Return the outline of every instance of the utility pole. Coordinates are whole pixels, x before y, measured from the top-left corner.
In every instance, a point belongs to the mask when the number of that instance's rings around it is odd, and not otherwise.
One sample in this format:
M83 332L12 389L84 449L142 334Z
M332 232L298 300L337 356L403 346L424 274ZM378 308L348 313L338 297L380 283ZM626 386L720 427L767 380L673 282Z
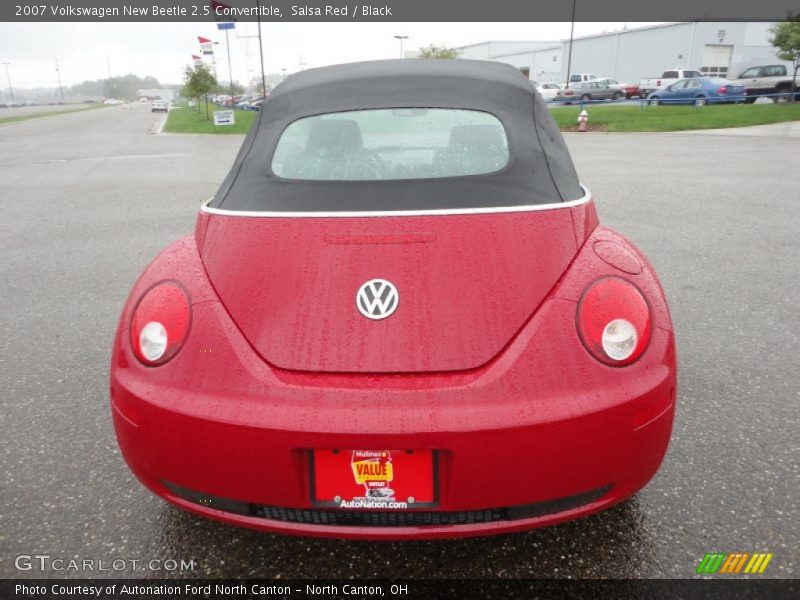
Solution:
M400 44L400 59L404 58L404 40L408 39L409 36L405 35L395 35L394 38L399 40Z
M58 82L59 90L59 96L62 103L64 102L63 88L62 85L58 60L56 57L55 62L55 64Z
M236 37L240 39L256 38L257 36L259 43L259 50L261 74L262 85L263 93L266 94L266 85L262 37L261 26L261 5L260 0L256 0L257 12L257 21L258 31L257 35L240 35L237 29Z
M574 32L575 16L576 4L576 0L573 0L572 13L572 18L570 38L570 45L568 55L568 61L566 79L566 88L568 89L570 86L570 79L571 63L573 44Z
M285 81L286 77L287 68L281 68L281 69L283 76L283 80L281 81Z
M9 67L11 63L9 62L5 62L1 63L5 66L5 68L7 76L8 84L10 95L11 100L13 101L15 100L13 88L11 81Z
M230 46L229 39L229 29L225 28L226 39L227 55L229 68L230 88L231 104L231 108L235 108L234 97L234 86L232 69L231 64Z
M264 57L263 52L262 37L260 13L261 11L260 0L257 0L257 24L258 30L259 52L261 72L262 86L262 93L265 98L266 96L266 85L265 78Z

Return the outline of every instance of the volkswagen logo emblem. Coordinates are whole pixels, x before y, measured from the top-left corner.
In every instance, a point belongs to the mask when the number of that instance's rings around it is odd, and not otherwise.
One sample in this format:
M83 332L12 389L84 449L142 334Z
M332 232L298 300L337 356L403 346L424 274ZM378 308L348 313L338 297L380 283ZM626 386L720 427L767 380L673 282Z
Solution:
M362 315L370 319L379 320L389 317L396 311L399 303L399 295L397 290L391 282L383 279L372 279L362 284L358 291L356 298L356 304L358 309Z

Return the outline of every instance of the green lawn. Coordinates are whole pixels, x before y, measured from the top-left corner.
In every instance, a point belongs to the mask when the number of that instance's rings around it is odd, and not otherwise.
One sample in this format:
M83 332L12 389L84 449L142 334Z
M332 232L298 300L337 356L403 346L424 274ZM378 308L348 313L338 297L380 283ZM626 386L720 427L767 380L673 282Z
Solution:
M659 106L642 108L638 106L606 106L588 104L585 108L589 115L589 129L613 132L670 131L739 127L800 120L800 102L779 104L760 104L714 105L702 107L686 106ZM554 107L551 111L559 127L563 130L568 131L577 129L577 117L580 110L578 105Z
M589 128L602 131L617 132L674 131L696 129L707 129L750 126L780 122L800 120L800 102L795 103L771 104L713 105L704 107L684 106L660 106L652 107L587 105L586 109L589 114ZM259 115L253 111L235 111L235 125L214 127L212 111L221 107L209 106L209 119L206 118L205 104L201 104L200 110L184 106L170 111L164 133L246 133ZM575 130L577 117L580 110L578 105L554 107L550 110L559 127L565 131Z
M196 107L181 106L173 108L169 113L167 122L164 128L164 133L198 133L209 134L218 133L227 134L231 133L244 134L248 132L259 113L254 111L235 110L234 125L215 127L213 121L213 111L223 109L213 105L208 106L209 117L206 117L206 107L202 102L199 113Z
M104 107L105 105L100 103L96 104L91 104L75 109L55 109L51 111L40 112L31 114L13 116L11 117L0 117L0 125L17 122L63 114L80 112Z

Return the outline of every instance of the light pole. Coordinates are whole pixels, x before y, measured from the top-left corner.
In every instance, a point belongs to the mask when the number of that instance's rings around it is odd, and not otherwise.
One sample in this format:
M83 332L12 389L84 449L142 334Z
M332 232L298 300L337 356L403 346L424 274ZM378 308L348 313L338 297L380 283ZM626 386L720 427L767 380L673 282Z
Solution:
M59 63L57 57L55 60L55 68L58 80L59 91L59 95L62 105L64 102L63 88L60 75Z
M260 13L261 9L260 4L260 0L257 0L257 10L258 8L257 17L258 34L259 48L260 66L261 70L262 90L262 96L266 98L266 86L264 62L261 25Z
M570 43L568 55L567 72L566 86L567 90L570 86L570 77L572 54L574 35L575 16L576 4L576 0L573 0L572 7L572 18L570 36Z
M262 0L256 0L256 6L257 10L256 14L258 31L257 35L240 35L237 29L236 37L242 39L257 37L259 42L260 63L261 71L262 90L264 95L266 95L266 83L263 48L260 16L262 11L260 2Z
M281 68L281 69L283 76L283 81L285 81L286 77L287 68Z
M404 58L404 53L403 49L404 45L404 40L408 39L409 36L405 35L395 35L394 38L399 40L400 44L400 59Z
M13 88L11 81L9 67L11 63L9 62L4 62L2 63L5 67L5 68L7 76L8 84L11 100L13 101L15 100Z
M235 108L234 97L234 86L230 52L229 29L227 28L225 29L226 39L227 57L228 61L230 82L231 108Z

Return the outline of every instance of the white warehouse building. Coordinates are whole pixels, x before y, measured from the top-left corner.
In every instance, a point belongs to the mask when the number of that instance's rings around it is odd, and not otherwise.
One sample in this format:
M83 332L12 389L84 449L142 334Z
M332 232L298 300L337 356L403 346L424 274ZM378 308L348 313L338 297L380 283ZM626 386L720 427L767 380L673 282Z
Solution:
M638 83L641 78L658 77L665 71L676 68L697 69L711 76L734 78L748 67L767 64L790 64L777 58L775 48L768 42L769 30L773 23L765 22L690 22L666 24L574 38L570 73L592 73L598 77L608 77L630 83ZM567 77L567 66L570 43L568 39L557 41L488 41L458 48L460 58L501 61L517 67L532 80L542 82L565 82Z

